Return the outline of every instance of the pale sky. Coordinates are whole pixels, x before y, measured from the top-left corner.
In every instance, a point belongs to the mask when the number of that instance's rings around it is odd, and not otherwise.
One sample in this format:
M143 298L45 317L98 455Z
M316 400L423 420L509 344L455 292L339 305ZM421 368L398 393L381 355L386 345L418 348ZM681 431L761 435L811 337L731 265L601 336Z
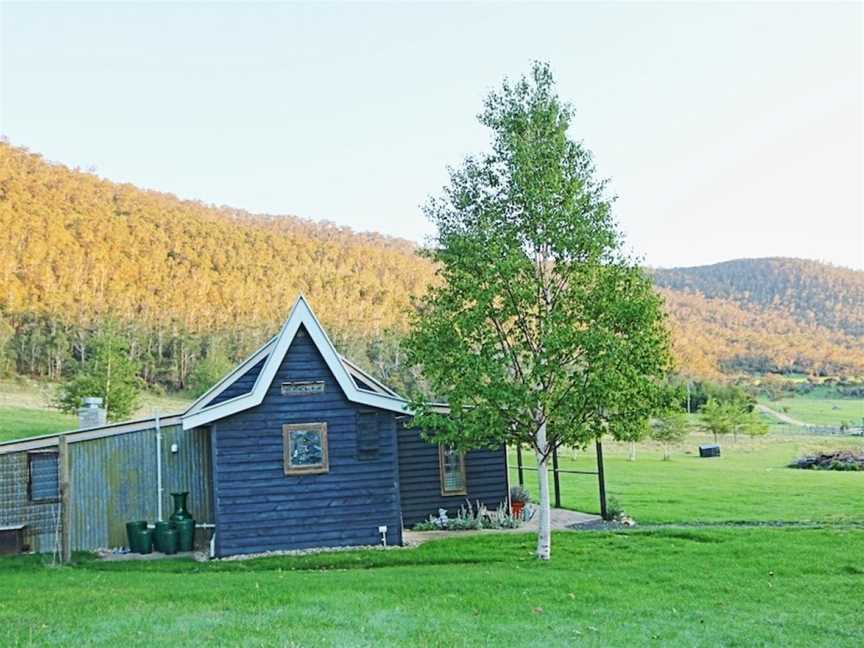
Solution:
M0 8L0 129L10 142L68 165L94 169L101 176L208 202L275 214L294 214L421 241L433 231L418 207L446 182L446 167L487 146L488 134L475 120L484 96L504 78L527 72L533 58L551 62L562 95L578 109L571 133L593 150L598 168L619 198L615 209L631 249L652 266L695 265L739 257L801 256L864 269L864 233L862 95L864 14L860 3L488 4L322 4L132 3L67 4L3 3Z

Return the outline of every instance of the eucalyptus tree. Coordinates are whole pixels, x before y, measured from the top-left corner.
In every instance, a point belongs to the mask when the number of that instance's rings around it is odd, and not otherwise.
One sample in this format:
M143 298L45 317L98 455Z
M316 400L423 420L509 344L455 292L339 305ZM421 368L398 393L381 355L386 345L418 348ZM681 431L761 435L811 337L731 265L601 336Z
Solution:
M551 558L550 509L547 467L553 450L560 446L582 447L603 434L630 439L643 431L648 417L665 406L668 393L663 384L671 360L661 301L644 272L625 254L604 181L598 180L589 150L568 135L574 110L558 98L549 66L537 62L529 76L504 84L487 98L479 121L491 130L491 151L467 158L459 168L450 170L450 184L424 208L438 232L426 251L437 264L439 280L418 303L405 345L409 362L421 368L433 392L448 403L448 413L428 404L418 393L411 398L416 420L430 439L461 450L519 444L533 449L538 469L539 499L538 558Z

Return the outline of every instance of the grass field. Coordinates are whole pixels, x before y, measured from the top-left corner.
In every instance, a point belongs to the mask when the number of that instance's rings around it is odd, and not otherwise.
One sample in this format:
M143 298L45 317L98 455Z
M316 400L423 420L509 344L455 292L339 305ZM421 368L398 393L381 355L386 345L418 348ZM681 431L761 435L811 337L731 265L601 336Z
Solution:
M73 415L66 415L50 407L56 385L24 381L0 381L0 442L10 440L35 436L73 429L77 426L77 418ZM164 396L145 393L141 395L139 407L132 418L150 416L157 409L163 413L176 413L186 408L191 401L187 397L173 395Z
M864 438L796 435L722 441L721 459L699 459L696 449L711 438L695 433L664 462L660 446L640 443L634 463L627 459L628 446L611 442L604 444L608 490L641 525L636 530L555 533L551 564L539 564L532 556L534 537L527 534L485 534L434 541L415 549L363 550L249 560L199 563L187 559L145 562L101 562L86 554L77 555L74 566L51 567L47 556L0 557L0 646L153 645L340 646L502 646L660 646L859 646L864 644L864 618L859 609L864 586L864 474L786 469L788 461L813 449L864 446ZM595 476L562 475L563 506L593 512L598 510ZM45 411L0 403L0 429L14 419L25 433L51 423ZM594 453L561 453L561 468L594 469ZM534 472L526 471L527 486L536 495ZM511 455L511 478L515 483L515 460Z
M74 567L50 568L33 559L0 559L0 645L140 645L357 646L409 645L424 646L621 646L625 645L728 646L860 646L864 633L860 602L864 579L864 532L849 530L719 529L715 530L665 530L618 533L596 532L555 534L551 564L538 564L531 556L533 538L523 534L454 538L406 550L349 552L231 562L96 563L87 560Z
M763 401L765 405L777 411L782 412L793 418L809 424L824 426L839 426L844 420L856 426L860 426L864 417L864 400L844 398L828 398L816 396L798 396L790 398L785 398L774 401L767 400Z
M721 458L698 458L697 445L711 441L709 436L691 435L685 445L674 450L670 461L662 461L662 449L650 444L639 444L636 461L627 460L627 446L607 442L604 446L607 490L640 523L716 523L785 521L831 523L864 522L864 473L792 470L785 466L800 454L817 449L839 447L862 448L864 439L806 436L743 438L736 443L729 439L723 441ZM598 512L597 480L595 476L561 474L562 506L588 512ZM574 460L568 451L560 455L561 469L594 470L597 463L593 452L578 454ZM525 471L525 482L530 492L536 496L536 472ZM517 482L515 456L510 453L511 483ZM533 465L533 457L525 453L525 466Z

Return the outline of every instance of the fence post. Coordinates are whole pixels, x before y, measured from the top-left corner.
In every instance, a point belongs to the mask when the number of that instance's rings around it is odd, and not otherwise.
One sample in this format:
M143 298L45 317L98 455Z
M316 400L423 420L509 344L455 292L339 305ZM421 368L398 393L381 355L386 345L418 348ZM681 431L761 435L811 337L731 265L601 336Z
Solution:
M554 446L552 452L553 474L553 479L555 495L555 508L561 508L561 506L559 472L558 457L558 447Z
M516 452L517 454L517 466L518 482L520 486L524 486L524 479L523 462L521 444L517 444Z
M60 555L62 564L68 564L71 560L71 494L68 441L64 434L58 437L58 459L60 502L60 510L61 532L60 536L61 550Z
M604 521L609 519L607 508L604 469L604 465L602 448L602 444L599 435L595 440L596 455L597 461L597 469L599 492L601 517Z

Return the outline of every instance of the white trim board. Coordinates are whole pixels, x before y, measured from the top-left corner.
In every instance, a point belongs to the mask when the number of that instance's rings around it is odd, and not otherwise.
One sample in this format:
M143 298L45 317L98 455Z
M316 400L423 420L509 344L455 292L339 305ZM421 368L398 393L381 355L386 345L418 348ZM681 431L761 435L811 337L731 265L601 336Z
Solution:
M261 404L285 356L301 325L304 327L348 400L357 403L404 414L410 414L406 400L397 396L358 388L342 360L303 296L300 296L294 304L272 347L251 391L213 406L204 406L193 412L191 407L182 417L183 430L198 427L257 406ZM258 353L263 353L267 344Z

